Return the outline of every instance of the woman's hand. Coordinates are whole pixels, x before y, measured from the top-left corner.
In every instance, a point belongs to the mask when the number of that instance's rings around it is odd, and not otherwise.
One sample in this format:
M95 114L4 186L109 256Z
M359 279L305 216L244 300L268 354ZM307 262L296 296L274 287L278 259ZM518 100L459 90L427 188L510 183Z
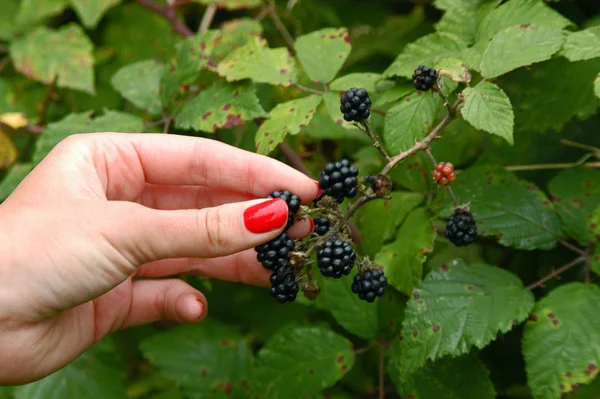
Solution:
M287 206L283 200L265 200L273 190L288 189L308 203L317 197L318 187L315 181L276 160L248 152L211 140L172 135L99 133L72 136L60 143L29 175L0 207L0 385L22 384L38 379L63 367L104 336L119 329L163 319L196 324L207 314L207 302L202 293L178 279L163 279L174 274L191 273L254 284L268 283L268 273L257 261L253 247L274 238L283 231L287 220ZM296 237L308 234L312 228L310 220L297 222L291 231ZM147 279L132 280L133 276Z

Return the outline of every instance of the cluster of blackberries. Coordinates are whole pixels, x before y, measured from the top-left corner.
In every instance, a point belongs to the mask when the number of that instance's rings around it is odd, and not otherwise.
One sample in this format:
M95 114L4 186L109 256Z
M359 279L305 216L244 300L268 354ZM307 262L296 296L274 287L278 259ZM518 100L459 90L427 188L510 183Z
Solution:
M334 236L325 242L317 251L317 260L318 266L323 276L327 277L340 278L344 275L349 275L355 263L356 257L355 253L350 243L342 240L338 237Z
M357 188L359 171L356 167L352 166L349 160L345 159L336 162L327 163L321 173L319 181L319 185L325 194L334 197L338 203L342 203L345 197L352 198L357 195Z
M423 65L419 65L417 69L414 72L412 77L413 79L413 83L416 89L422 91L427 91L431 89L436 83L438 78L436 70L432 68Z
M356 89L358 88L352 88L345 92L340 101L340 110L343 114L346 121L351 122L353 121L358 122L362 122L366 120L370 117L370 111L371 101L367 92L364 88Z
M441 185L445 185L454 181L456 177L456 173L455 173L453 164L449 162L444 163L440 162L436 167L434 171L432 172L434 180Z
M448 220L445 235L454 245L458 247L465 246L473 242L477 236L477 228L475 220L473 216L470 212L461 209L457 209L450 217Z
M295 217L301 206L301 201L299 197L287 191L274 191L267 198L281 198L287 203L288 209L288 221L284 232L274 239L255 248L258 261L267 269L272 271L270 295L281 303L295 300L299 290L296 280L295 267L290 258L290 252L294 249L295 245L294 240L288 235L287 231L294 223Z
M354 281L351 286L352 292L358 295L360 299L364 300L371 303L378 297L383 296L387 284L387 280L382 269L372 269L358 274L354 277Z
M322 236L326 234L331 228L330 221L327 217L319 216L314 219L315 228L314 226L314 231L317 235Z

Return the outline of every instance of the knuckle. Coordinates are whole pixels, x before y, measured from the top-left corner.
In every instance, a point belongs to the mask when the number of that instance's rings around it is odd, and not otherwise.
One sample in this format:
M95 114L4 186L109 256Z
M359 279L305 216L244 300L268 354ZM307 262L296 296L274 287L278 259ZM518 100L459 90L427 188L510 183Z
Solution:
M209 253L218 253L229 246L229 241L226 232L226 217L221 207L216 208L209 208L205 210L197 213L199 230L204 232L204 236L206 241L206 247Z

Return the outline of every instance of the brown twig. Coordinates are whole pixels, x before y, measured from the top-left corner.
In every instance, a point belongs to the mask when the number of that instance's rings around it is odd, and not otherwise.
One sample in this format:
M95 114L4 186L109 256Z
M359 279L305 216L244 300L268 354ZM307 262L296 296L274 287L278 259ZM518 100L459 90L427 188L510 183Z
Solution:
M532 290L537 287L543 286L543 284L549 280L558 276L564 272L572 268L582 262L586 261L587 257L581 256L572 261L559 268L560 269L553 270L547 275L541 279L533 283L526 287L527 290Z
M217 9L216 3L212 3L207 6L207 7L203 15L199 28L199 32L206 32L209 28L215 16Z
M325 93L316 89L311 88L303 86L297 83L295 83L294 86L299 89L299 90L316 94L320 95L324 95Z
M445 186L453 202L454 207L456 208L459 206L456 195L455 194L452 189L449 185ZM431 151L431 147L427 147L424 151L432 163L434 168L436 167L437 163L437 162Z
M185 37L191 36L194 34L192 30L188 28L185 24L178 19L175 5L171 6L164 7L158 4L151 0L135 0L137 3L151 11L155 12L157 14L162 16L168 20L176 32Z
M365 121L358 124L359 128L366 133L373 142L373 146L379 150L379 151L384 157L388 163L391 161L391 158L387 153L383 147L380 141L372 132L370 128L368 120Z
M364 353L369 351L373 349L378 346L379 346L379 343L374 343L362 348L355 349L354 352L356 355Z
M576 253L583 256L586 255L586 251L575 246L571 244L564 240L559 240L558 243L566 248L567 248Z
M530 171L543 170L566 169L575 167L580 166L588 168L600 168L600 162L594 162L580 163L576 162L574 163L565 163L543 164L520 165L510 166L505 166L505 169L509 171Z
M173 117L168 117L167 119L166 117L164 124L162 133L165 134L167 134L169 130L174 119Z
M268 8L269 10L268 14L274 22L275 26L282 36L286 42L290 50L294 52L294 39L281 19L278 14L274 0L270 0Z
M279 152L280 151L288 161L289 164L296 169L308 176L312 177L310 171L306 167L303 162L301 157L286 143L282 143L278 145Z
M596 158L600 158L600 148L580 143L565 139L561 139L560 142L564 145L569 146L575 148L581 149L592 152Z

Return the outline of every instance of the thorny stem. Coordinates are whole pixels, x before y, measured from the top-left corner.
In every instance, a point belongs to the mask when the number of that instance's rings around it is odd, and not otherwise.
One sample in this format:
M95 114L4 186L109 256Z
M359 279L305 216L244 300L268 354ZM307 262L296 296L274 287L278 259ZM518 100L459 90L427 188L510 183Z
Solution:
M388 163L391 161L391 158L387 153L381 144L381 143L377 137L373 134L370 128L368 120L363 121L365 122L360 122L358 125L369 137L373 142L373 146L379 150L385 158Z
M200 24L199 31L200 32L206 32L209 28L213 20L216 13L217 8L216 3L212 3L207 6L207 7L204 13Z
M575 246L571 244L564 240L559 240L558 243L566 248L567 248L576 253L582 256L584 256L586 255L586 251Z
M564 272L572 268L582 262L586 261L589 258L585 256L580 256L572 261L559 268L560 269L553 270L547 275L541 279L527 286L527 290L532 290L537 287L539 287L549 280L558 276Z
M453 191L451 187L447 185L445 186L453 202L454 207L456 208L459 206L458 203L456 196ZM437 162L431 151L430 147L425 148L425 152L431 161L435 169Z
M434 89L440 96L443 100L444 102L443 106L446 107L451 114L455 112L455 108L452 107L449 103L447 98L443 92L440 83L439 79L435 85Z

